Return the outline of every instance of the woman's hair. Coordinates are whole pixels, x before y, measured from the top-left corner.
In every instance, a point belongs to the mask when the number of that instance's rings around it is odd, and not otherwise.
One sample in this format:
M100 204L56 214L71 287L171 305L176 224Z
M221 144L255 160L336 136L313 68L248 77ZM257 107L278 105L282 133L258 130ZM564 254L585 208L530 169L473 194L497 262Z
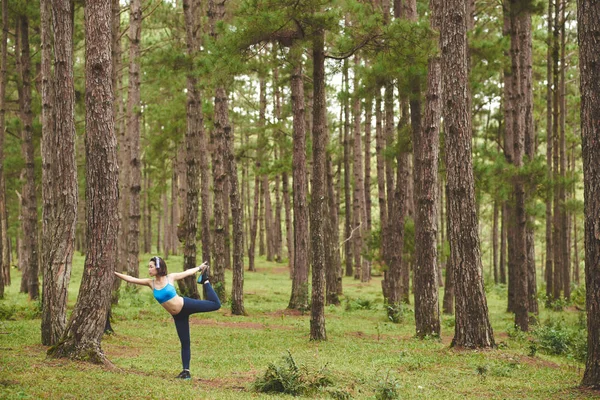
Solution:
M157 275L160 276L164 276L168 275L166 262L161 258L157 256L150 258L150 261L154 261L157 271Z

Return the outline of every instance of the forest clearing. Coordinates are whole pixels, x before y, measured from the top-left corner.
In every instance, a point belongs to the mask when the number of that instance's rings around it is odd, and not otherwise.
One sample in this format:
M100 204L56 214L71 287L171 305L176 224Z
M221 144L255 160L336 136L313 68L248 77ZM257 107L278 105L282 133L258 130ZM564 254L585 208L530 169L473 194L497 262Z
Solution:
M578 388L585 365L577 358L575 337L585 337L585 327L578 321L582 313L574 309L563 312L541 310L542 327L550 321L561 326L553 335L542 339L534 333L524 335L513 330L511 314L505 312L505 301L499 288L492 287L488 293L492 325L496 333L498 348L493 350L471 351L450 349L453 332L453 316L442 316L442 339L432 338L421 340L415 337L413 306L405 307L402 322L396 324L388 321L380 293L380 276L367 283L360 283L346 277L345 295L340 307L327 307L328 342L308 341L309 315L286 309L290 291L289 270L279 264L258 260L256 272L248 273L246 279L247 317L233 316L226 305L218 312L194 316L191 323L193 379L181 383L172 377L179 366L176 332L170 319L152 298L150 289L141 288L138 293L125 293L113 311L114 334L103 337L103 349L114 367L108 368L81 362L46 358L46 347L39 344L40 328L39 310L22 295L11 292L0 310L4 315L11 312L12 318L0 320L0 399L48 398L117 399L125 398L214 399L281 398L283 394L263 394L253 389L255 380L264 374L269 364L286 365L282 360L290 352L295 361L316 375L325 367L333 383L304 398L380 398L385 390L395 390L398 398L425 399L557 399L599 398L598 394ZM84 258L79 256L74 259L73 279L69 291L69 307L74 306ZM181 261L181 257L172 257L167 261L173 264ZM531 356L532 346L536 341L539 349ZM550 354L555 350L564 351L561 355Z

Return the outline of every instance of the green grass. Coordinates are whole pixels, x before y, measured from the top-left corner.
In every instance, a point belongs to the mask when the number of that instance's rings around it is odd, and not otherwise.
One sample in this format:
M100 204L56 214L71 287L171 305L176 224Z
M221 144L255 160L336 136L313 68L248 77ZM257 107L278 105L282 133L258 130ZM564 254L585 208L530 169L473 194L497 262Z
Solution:
M489 308L498 349L483 351L457 351L449 347L453 334L453 316L443 316L441 338L421 340L414 338L414 316L411 305L406 307L402 324L388 322L381 296L381 278L375 278L367 285L344 277L345 296L340 307L327 306L326 311L327 341L318 343L308 341L310 316L286 311L291 284L287 271L282 265L258 260L258 272L245 274L245 305L248 317L232 316L227 302L218 312L194 315L191 320L192 356L192 381L182 382L173 378L181 370L178 339L170 316L154 301L150 290L142 288L138 293L122 291L120 304L114 308L113 335L103 337L102 347L115 369L78 362L45 358L47 347L40 345L40 321L36 304L29 304L26 295L18 293L20 274L13 269L13 282L0 306L9 319L0 321L0 398L67 399L97 398L102 399L140 398L149 399L203 399L292 398L284 394L268 395L253 391L253 382L264 374L270 364L278 364L289 350L295 361L309 371L319 371L326 366L334 385L333 390L358 399L380 399L384 389L402 399L555 399L574 399L593 398L594 393L578 389L585 365L570 357L549 355L540 351L529 357L531 334L510 335L514 316L505 312L506 300L502 290L488 289ZM69 296L69 308L74 306L85 259L78 256L75 260ZM577 326L577 311L553 312L542 309L541 320L552 318L565 319L565 325ZM182 257L170 257L167 262L172 272L182 267ZM311 397L333 398L323 389ZM148 256L140 264L141 275L145 275ZM225 279L231 284L230 272Z

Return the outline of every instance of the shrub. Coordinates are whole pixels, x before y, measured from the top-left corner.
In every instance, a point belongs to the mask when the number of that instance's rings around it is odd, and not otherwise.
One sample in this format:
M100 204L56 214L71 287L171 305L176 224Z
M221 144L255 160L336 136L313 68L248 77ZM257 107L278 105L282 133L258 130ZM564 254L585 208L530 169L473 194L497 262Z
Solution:
M346 296L345 303L345 311L364 310L372 310L375 306L374 301L368 299L358 298L354 300Z
M569 328L563 319L555 320L549 319L533 331L535 338L530 344L530 354L539 351L554 355L563 355L574 359L583 362L587 359L587 331L581 327L581 322L574 328Z
M10 306L0 303L0 321L12 320L16 320L15 319L16 310L14 306Z
M328 370L324 367L316 371L310 370L305 366L297 364L289 350L288 349L287 355L283 357L281 365L277 365L272 363L268 365L267 369L263 376L257 378L253 385L254 389L260 392L267 393L283 393L295 396L302 395L308 396L314 393L321 388L324 388L333 384L331 376ZM334 392L339 396L339 392Z

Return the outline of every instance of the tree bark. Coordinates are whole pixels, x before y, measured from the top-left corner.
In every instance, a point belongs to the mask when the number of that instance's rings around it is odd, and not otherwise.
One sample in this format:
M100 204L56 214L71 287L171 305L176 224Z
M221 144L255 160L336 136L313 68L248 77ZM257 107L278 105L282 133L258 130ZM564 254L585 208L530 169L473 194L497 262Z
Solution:
M559 103L560 99L559 94L559 55L560 23L559 1L555 0L554 4L553 55L553 127L552 131L553 145L553 202L553 257L554 264L553 273L553 284L552 299L555 301L560 299L563 286L562 279L563 264L562 253L562 240L561 213L562 213L560 201L560 172L559 167L560 163L559 142L559 125L560 107Z
M515 315L515 324L523 331L528 331L529 327L528 302L528 273L526 239L526 232L527 218L525 210L525 188L521 171L524 165L526 117L525 112L527 107L522 107L526 102L526 94L524 89L526 69L523 55L528 44L526 40L528 28L531 29L530 12L517 0L512 0L504 6L509 6L511 48L510 49L511 61L511 78L510 83L512 87L510 98L505 100L512 103L511 108L513 112L512 124L513 146L512 162L516 169L516 173L513 178L514 214L514 236L513 255L514 261L512 265L514 269L511 275L513 279L514 300L511 308Z
M293 68L291 80L291 91L293 119L293 156L292 163L293 185L293 197L294 219L293 223L294 239L294 266L292 282L292 291L288 308L304 310L308 309L308 295L309 249L309 211L307 202L308 196L308 187L306 165L306 136L305 113L304 85L302 75L303 68L301 55L303 50L298 43L290 51L293 58Z
M237 168L234 151L234 141L232 128L229 122L228 109L228 104L225 89L222 87L217 90L217 96L222 96L222 100L218 101L215 98L215 104L219 103L223 111L218 113L219 117L215 119L215 129L223 130L224 136L224 159L226 172L229 178L230 187L229 191L231 210L233 225L233 273L232 286L231 309L233 315L246 315L243 297L244 272L243 259L243 227L241 199L239 193L237 173ZM219 4L221 19L224 13L224 2Z
M428 76L425 114L422 128L420 118L420 91L417 83L413 88L411 102L411 111L414 165L414 202L416 206L415 219L415 256L414 271L415 313L416 335L421 338L430 335L440 335L440 322L437 277L437 255L438 181L439 129L441 114L441 73L439 55L430 56L428 63ZM432 29L439 30L439 2L435 0L430 0L431 17L430 21ZM416 3L413 15L408 19L416 21Z
M326 183L327 191L326 218L324 222L325 246L326 284L326 305L340 305L340 301L339 296L342 283L342 269L339 251L339 227L337 197L335 191L333 168L331 156L328 156L326 164Z
M547 68L546 77L547 81L546 88L546 131L547 135L546 152L546 176L548 183L552 182L553 172L552 158L553 150L553 141L551 135L553 128L553 119L552 106L553 102L552 91L552 54L553 54L551 37L553 31L552 2L548 1L548 13L547 18L548 24L547 33L548 39L547 48ZM553 193L551 184L546 191L545 212L545 254L546 258L545 267L546 295L547 303L549 303L553 295L553 249L552 226L553 217L552 216L552 197Z
M260 189L260 184L258 172L258 167L255 170L254 195L254 202L253 213L250 231L250 243L248 249L249 266L248 271L256 271L255 262L256 234L257 236L258 221Z
M560 71L560 87L559 91L560 99L560 136L559 141L560 163L560 181L559 194L561 206L560 224L561 228L560 248L562 264L562 288L564 297L568 302L570 299L570 264L568 240L569 232L568 221L569 223L568 212L566 206L567 198L566 181L567 173L566 134L566 77L565 51L566 45L565 31L566 17L566 0L558 0L561 18L560 33L561 40Z
M325 316L324 309L326 292L325 273L324 225L325 185L325 174L327 136L326 119L325 70L325 36L323 28L317 28L313 40L313 135L312 139L313 161L313 169L311 185L312 189L310 207L310 223L312 266L312 284L310 330L310 340L318 341L327 340L325 324Z
M185 217L183 223L185 227L184 250L184 270L195 268L197 252L196 240L198 219L200 179L199 156L207 149L202 149L200 137L204 135L202 104L201 94L196 76L191 71L187 76L186 110L187 124L185 139L185 174L187 190L185 200ZM183 7L186 31L186 41L187 55L192 63L196 57L200 47L199 39L197 35L200 26L197 19L198 9L198 4L189 0L183 0ZM180 291L185 295L192 298L199 298L195 277L192 275L178 282Z
M600 234L600 222L600 166L598 162L600 155L600 95L600 43L597 39L600 35L600 5L597 1L587 0L579 0L578 5L578 33L580 76L582 148L584 174L585 262L587 326L588 330L586 367L581 385L598 390L600 388Z
M140 48L142 21L142 15L141 0L131 0L130 6L129 55L129 84L127 113L128 117L128 134L130 147L129 168L130 176L129 199L129 221L127 245L128 249L128 260L127 271L129 275L139 277L139 233L140 211L141 174L140 151L140 122L141 110L140 87Z
M344 249L345 271L345 276L353 276L353 272L352 241L350 240L352 232L352 211L351 207L350 172L350 104L348 96L349 92L348 60L346 58L343 63L343 82L345 82L345 91L346 95L343 100L344 118L343 143L344 177L344 202L345 210L344 233Z
M228 223L223 200L225 189L225 185L227 178L225 167L224 153L225 149L225 141L222 123L214 127L211 133L212 149L213 190L214 240L214 262L213 262L211 279L213 286L221 301L224 302L226 297L225 278L225 269L227 256L225 247L226 237L226 232L225 228ZM208 10L210 34L213 39L217 39L216 24L221 16L221 4L222 0L210 0ZM215 109L214 110L214 121L223 121L225 117L219 114L227 111L223 103L226 97L225 94L216 90L214 98Z
M286 241L288 252L288 263L290 270L290 272L294 270L294 243L293 239L292 216L292 211L291 200L289 192L289 184L288 171L282 173L282 188L285 213Z
M73 70L72 17L70 1L57 1L41 0L42 36L42 193L43 203L42 262L44 273L41 332L43 345L55 345L65 330L69 280L71 273L77 215L78 192L77 169L75 157L75 127L74 112L75 98ZM51 70L52 60L51 27L54 26L54 77ZM52 13L55 17L52 25Z
M456 297L456 315L455 334L452 345L456 347L475 348L494 347L493 333L489 320L483 282L474 189L471 144L471 119L469 107L469 95L467 55L467 19L464 0L447 0L444 5L441 27L441 57L444 112L446 148L446 159L448 188L449 218L451 222L450 239L451 257L454 269Z
M455 310L454 303L455 294L454 275L454 270L452 260L450 256L446 262L446 272L444 289L443 306L443 313L447 315L453 315ZM450 204L447 199L446 201L446 228L448 241L450 237L450 229L449 210ZM448 188L447 184L443 186L446 193L446 199L448 198Z
M364 189L366 222L365 233L370 235L372 231L372 210L371 187L371 160L372 126L372 119L373 99L370 93L365 100L365 122L364 129L365 133L364 140L364 155L365 159L364 180Z
M84 272L77 303L60 342L49 350L49 354L54 357L65 357L97 363L109 364L101 348L101 340L109 307L114 269L117 253L118 211L118 169L113 111L111 38L111 3L107 2L89 2L85 7L86 47L86 175L87 253Z
M352 111L354 120L353 123L353 138L352 142L353 146L352 150L353 158L353 176L354 180L353 193L353 218L355 224L353 228L353 243L355 270L355 279L360 279L362 283L370 281L370 264L362 256L364 249L364 234L367 224L365 199L362 142L361 117L361 100L359 96L360 84L358 76L358 68L360 64L359 58L355 55L354 59L353 104Z
M493 212L493 221L492 234L493 270L494 282L496 285L499 283L498 264L498 228L499 210L498 201L494 199Z
M24 182L22 189L22 220L24 257L27 291L30 300L37 300L39 296L38 263L38 230L37 199L35 185L34 149L33 136L33 121L31 79L31 65L29 35L29 21L27 16L21 14L19 23L20 49L20 83L21 87L19 99L20 111L20 116L22 124L21 137L21 150L25 165L22 174Z
M4 298L4 287L11 284L10 269L10 244L8 234L8 226L6 202L6 187L3 163L0 163L0 263L0 273L1 289L0 298ZM0 159L4 159L4 143L5 125L6 103L7 65L8 22L8 0L2 0L2 33L0 47Z

